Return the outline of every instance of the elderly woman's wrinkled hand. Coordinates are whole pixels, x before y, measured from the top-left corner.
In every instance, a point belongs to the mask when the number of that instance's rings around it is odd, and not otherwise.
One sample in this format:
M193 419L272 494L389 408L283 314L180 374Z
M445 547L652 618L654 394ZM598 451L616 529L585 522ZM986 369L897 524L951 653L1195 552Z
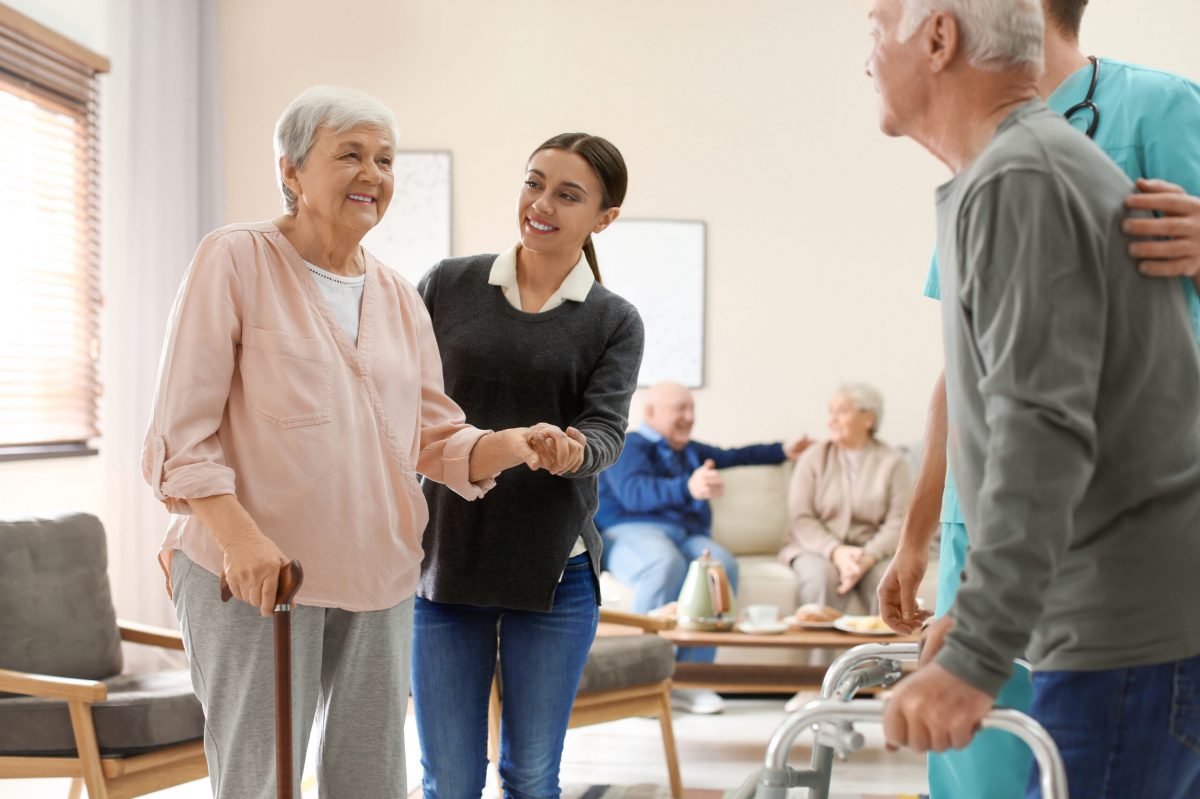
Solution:
M557 426L547 423L540 423L529 429L526 438L527 443L538 456L541 462L541 467L556 475L560 475L577 470L583 463L586 438L577 430L570 428L565 432Z
M838 594L844 594L850 591L861 578L864 572L860 560L864 553L863 548L849 545L840 545L834 549L831 559L838 573L839 580L837 590Z
M274 608L279 572L289 561L274 543L257 529L249 529L228 539L222 547L224 557L223 570L233 597L259 608L261 615L271 616Z

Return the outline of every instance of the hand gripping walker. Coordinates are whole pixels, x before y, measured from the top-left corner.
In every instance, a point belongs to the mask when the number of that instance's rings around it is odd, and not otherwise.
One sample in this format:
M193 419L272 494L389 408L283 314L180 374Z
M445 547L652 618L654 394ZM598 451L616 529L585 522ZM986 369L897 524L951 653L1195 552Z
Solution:
M789 787L809 787L809 799L828 799L834 753L842 758L863 748L866 739L852 727L855 721L882 722L884 702L876 700L852 700L857 691L874 686L889 687L901 678L900 661L916 661L919 654L919 645L915 643L860 645L841 655L826 672L819 699L809 703L785 718L773 735L766 750L763 768L747 779L734 795L733 799L785 799ZM1068 799L1065 770L1054 741L1043 727L1024 713L1007 709L996 709L985 715L981 726L985 729L1000 729L1021 737L1030 747L1039 766L1043 799ZM816 735L810 769L798 770L786 766L787 756L796 738L806 727L813 727Z

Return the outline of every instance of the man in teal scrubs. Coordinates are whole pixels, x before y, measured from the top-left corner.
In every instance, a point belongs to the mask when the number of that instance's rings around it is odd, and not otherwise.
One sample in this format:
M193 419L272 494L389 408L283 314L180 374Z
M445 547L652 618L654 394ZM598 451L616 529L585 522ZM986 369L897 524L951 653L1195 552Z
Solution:
M1126 233L1157 239L1140 241L1130 247L1144 274L1180 277L1185 280L1193 329L1200 340L1200 275L1200 101L1200 86L1176 75L1107 59L1092 63L1079 48L1078 33L1087 0L1044 0L1047 22L1045 40L1046 70L1039 84L1048 105L1089 135L1137 184L1141 193L1130 198L1130 207L1158 212L1160 218L1127 220ZM954 484L945 465L945 387L940 378L932 399L922 468L898 551L880 587L881 613L891 626L905 633L920 625L923 613L916 608L916 591L926 570L929 542L936 524L939 491L941 539L936 617L944 616L954 603L966 557L968 537ZM1014 737L997 731L984 731L965 749L929 755L930 799L1014 799L1024 796L1031 763L1030 751ZM1032 694L1029 672L1019 665L997 699L997 705L1027 710ZM925 288L925 296L940 299L936 252Z

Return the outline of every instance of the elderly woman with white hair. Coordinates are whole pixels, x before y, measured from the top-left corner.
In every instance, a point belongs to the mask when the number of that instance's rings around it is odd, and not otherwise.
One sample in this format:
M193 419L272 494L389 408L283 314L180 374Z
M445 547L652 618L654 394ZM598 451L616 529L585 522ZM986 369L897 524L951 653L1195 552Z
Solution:
M830 402L829 440L810 446L797 461L789 489L789 528L787 541L779 555L780 561L792 567L797 576L799 604L814 603L844 611L855 594L872 613L877 607L876 588L896 547L911 488L909 470L902 454L877 439L883 408L882 394L864 383L840 386Z
M274 133L286 213L273 221L225 226L204 238L183 280L171 315L142 463L144 477L173 515L159 555L182 630L195 690L205 711L205 748L215 797L240 799L275 797L271 621L279 569L291 558L302 562L306 575L292 615L295 760L301 763L315 714L322 716L319 777L323 797L406 797L403 728L409 690L413 606L428 510L416 475L443 483L468 500L483 496L499 472L521 463L554 469L576 457L578 445L550 425L493 432L473 428L443 389L441 362L428 313L415 289L359 246L362 238L384 215L393 192L394 117L384 105L360 92L321 86L301 93L284 111ZM221 603L217 584L222 574L239 602Z

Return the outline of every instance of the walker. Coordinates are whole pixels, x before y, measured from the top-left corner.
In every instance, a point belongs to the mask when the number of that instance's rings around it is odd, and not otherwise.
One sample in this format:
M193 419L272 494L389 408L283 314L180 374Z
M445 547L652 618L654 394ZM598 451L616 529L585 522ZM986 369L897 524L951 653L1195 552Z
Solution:
M844 653L830 667L824 677L820 697L787 716L774 733L766 749L763 768L751 775L733 795L732 799L785 799L789 788L808 787L808 799L828 799L834 755L842 759L866 746L864 736L854 730L853 722L882 723L884 703L878 700L852 700L858 691L872 686L889 687L901 678L900 661L916 661L919 654L919 644L913 643L859 645ZM1030 746L1038 765L1043 799L1068 799L1065 770L1057 748L1049 734L1038 722L1021 712L1008 709L994 709L985 716L981 725L984 729L999 729L1018 736ZM787 757L796 738L809 726L815 731L810 768L799 770L786 766Z

